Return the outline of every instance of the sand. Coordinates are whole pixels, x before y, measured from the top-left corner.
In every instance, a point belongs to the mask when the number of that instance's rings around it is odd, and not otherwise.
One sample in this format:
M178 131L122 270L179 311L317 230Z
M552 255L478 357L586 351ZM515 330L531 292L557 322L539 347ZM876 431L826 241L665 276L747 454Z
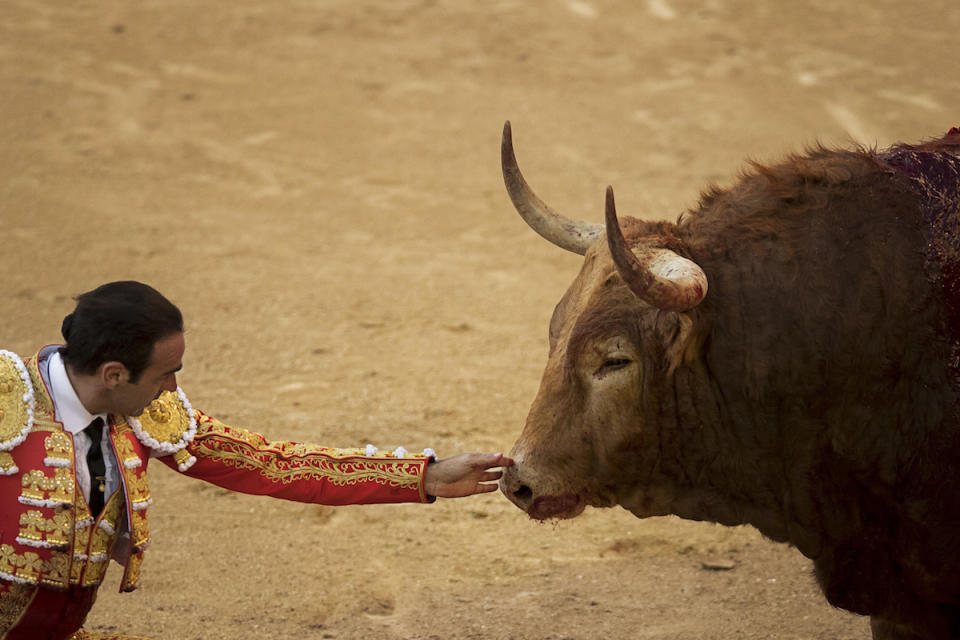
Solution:
M262 2L5 0L0 11L0 283L2 347L27 355L59 339L60 320L72 307L71 297L106 281L132 278L152 283L182 308L188 320L187 353L180 383L194 404L229 423L281 438L334 446L433 447L442 457L469 450L507 451L520 431L545 363L549 314L580 267L580 258L542 242L515 214L502 187L498 141L504 120L511 119L519 162L537 193L572 217L601 222L604 187L615 186L621 215L675 219L709 183L730 184L749 157L768 162L813 144L881 146L936 137L960 122L959 9L952 0L896 1L590 0L456 2L343 0ZM119 568L112 567L86 628L169 640L346 639L866 639L869 622L826 605L801 554L753 531L663 518L640 521L619 508L589 511L575 520L538 525L497 494L435 504L329 508L231 494L156 466L151 469L153 539L138 592L118 595Z

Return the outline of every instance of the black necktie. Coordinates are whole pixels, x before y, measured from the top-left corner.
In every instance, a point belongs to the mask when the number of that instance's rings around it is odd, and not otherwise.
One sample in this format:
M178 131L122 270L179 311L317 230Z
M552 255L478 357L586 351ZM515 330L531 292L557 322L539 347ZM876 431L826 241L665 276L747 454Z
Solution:
M91 445L87 453L86 459L90 477L90 495L89 506L94 519L98 516L104 505L105 471L105 466L101 444L103 425L103 418L97 417L86 429L86 433L91 439Z

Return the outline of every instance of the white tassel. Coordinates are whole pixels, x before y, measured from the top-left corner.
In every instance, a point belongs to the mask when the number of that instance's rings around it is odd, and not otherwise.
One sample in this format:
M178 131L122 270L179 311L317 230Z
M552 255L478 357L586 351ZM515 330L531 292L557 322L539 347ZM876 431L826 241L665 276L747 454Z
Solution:
M14 582L19 584L28 585L36 584L36 581L27 580L6 572L0 571L0 578L9 581Z
M147 509L153 503L153 499L149 497L149 499L145 501L135 502L132 505L132 509L135 511L142 511Z
M183 463L178 465L178 470L181 472L185 472L195 464L197 460L196 456L191 456L187 461Z
M64 505L68 505L72 503L66 502L50 500L39 500L19 495L18 500L21 504L38 507L55 508Z
M58 544L40 540L34 540L18 536L15 539L19 544L36 548L53 549L64 549L70 546L66 543Z

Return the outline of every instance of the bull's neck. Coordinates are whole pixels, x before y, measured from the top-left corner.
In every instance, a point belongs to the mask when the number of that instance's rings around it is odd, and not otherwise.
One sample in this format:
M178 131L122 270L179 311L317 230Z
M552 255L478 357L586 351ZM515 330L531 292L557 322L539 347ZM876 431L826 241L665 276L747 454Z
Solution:
M772 540L794 543L806 556L815 557L819 551L819 540L811 526L803 527L795 523L804 521L795 514L782 440L773 422L763 423L764 412L743 402L734 402L722 395L703 364L680 367L666 382L665 388L654 391L658 401L645 424L655 425L656 443L650 439L644 443L644 477L637 479L638 491L631 491L620 497L619 504L641 517L672 514L687 519L714 522L729 526L751 524Z

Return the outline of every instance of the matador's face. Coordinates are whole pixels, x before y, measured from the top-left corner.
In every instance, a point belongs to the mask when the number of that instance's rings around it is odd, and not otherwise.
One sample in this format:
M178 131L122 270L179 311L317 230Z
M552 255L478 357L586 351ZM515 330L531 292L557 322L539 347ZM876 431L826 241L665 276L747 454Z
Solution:
M176 391L177 387L176 373L182 368L182 358L185 351L185 342L183 333L175 333L155 342L149 363L136 382L122 381L113 391L113 405L111 412L126 416L140 415L146 407L164 391Z

